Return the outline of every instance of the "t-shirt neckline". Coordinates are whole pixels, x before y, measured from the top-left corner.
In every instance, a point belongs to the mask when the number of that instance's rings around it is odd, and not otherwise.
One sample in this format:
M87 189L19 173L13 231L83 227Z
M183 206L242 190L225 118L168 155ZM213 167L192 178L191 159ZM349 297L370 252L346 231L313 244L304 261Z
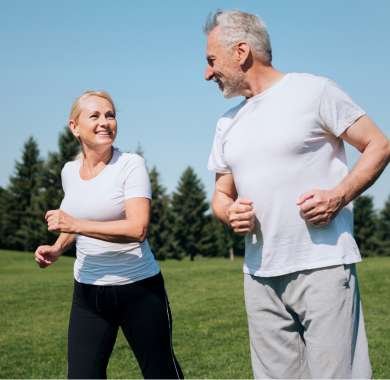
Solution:
M113 150L112 155L110 159L102 170L95 176L89 179L83 179L80 174L80 171L82 163L82 159L79 160L79 166L77 172L79 180L84 183L89 183L102 176L105 171L106 171L108 166L113 163L117 153L117 149L114 147L112 147Z
M251 103L260 99L266 96L282 85L290 75L290 73L285 73L282 77L275 82L269 87L265 90L249 98L244 99L244 104L246 104Z

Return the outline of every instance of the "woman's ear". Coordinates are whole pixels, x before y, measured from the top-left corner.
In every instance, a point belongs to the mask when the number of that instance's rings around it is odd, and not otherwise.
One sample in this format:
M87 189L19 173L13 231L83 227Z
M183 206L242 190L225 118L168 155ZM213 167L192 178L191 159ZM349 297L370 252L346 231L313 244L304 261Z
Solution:
M68 126L74 136L78 139L80 135L79 131L79 127L78 126L74 120L70 120L68 124Z

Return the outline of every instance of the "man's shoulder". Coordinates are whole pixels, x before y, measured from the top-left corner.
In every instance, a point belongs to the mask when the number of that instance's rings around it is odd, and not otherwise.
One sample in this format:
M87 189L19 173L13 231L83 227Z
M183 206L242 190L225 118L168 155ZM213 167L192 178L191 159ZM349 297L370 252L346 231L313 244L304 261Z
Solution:
M322 76L310 73L300 72L292 72L294 73L289 73L290 79L293 83L298 83L316 85L320 87L323 87L326 83L330 81L330 79L324 76Z
M245 104L245 100L243 100L243 101L227 110L220 118L220 119L225 118L231 119L235 117L238 112L243 106Z
M235 118L237 114L244 105L245 104L245 100L243 100L243 101L227 110L218 120L216 128L217 132L221 132L224 130L232 123Z

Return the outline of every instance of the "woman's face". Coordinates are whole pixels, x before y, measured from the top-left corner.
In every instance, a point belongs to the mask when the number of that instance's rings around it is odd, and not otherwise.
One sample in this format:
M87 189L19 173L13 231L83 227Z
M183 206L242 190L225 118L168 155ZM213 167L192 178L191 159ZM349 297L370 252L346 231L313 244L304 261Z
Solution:
M102 97L91 95L81 101L80 106L81 111L77 120L71 120L69 125L73 133L81 142L84 145L91 149L94 149L106 146L111 146L115 139L117 131L117 126L116 115L110 102Z

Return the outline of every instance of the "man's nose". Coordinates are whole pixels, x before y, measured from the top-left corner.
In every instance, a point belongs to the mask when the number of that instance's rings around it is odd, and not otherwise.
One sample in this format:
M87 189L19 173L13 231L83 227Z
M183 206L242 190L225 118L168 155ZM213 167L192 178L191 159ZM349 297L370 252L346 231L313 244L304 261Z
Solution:
M207 66L205 72L205 80L209 81L209 80L213 79L214 75L214 73L213 69L209 66Z

